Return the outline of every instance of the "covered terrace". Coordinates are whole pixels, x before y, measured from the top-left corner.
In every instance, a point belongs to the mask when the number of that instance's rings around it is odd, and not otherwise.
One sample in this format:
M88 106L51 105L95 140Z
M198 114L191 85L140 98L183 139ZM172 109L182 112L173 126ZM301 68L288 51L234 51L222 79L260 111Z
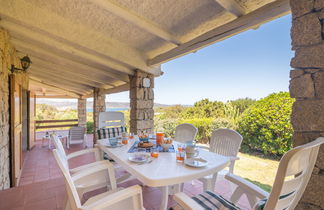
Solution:
M105 105L106 95L124 91L129 91L131 112L130 119L130 132L153 132L154 78L164 75L160 64L221 41L249 29L256 29L262 24L292 12L292 49L297 51L291 63L292 68L291 73L290 92L292 97L297 99L293 107L292 122L295 131L293 139L295 145L302 145L324 134L324 61L323 57L324 41L324 4L322 0L188 0L175 1L163 0L158 1L94 0L45 1L35 0L0 0L0 47L1 51L0 82L0 188L0 209L24 209L25 205L15 206L18 195L23 195L27 186L19 186L26 174L24 170L36 163L37 153L48 157L48 162L40 163L54 165L51 154L41 149L35 139L35 99L40 98L78 98L78 124L85 127L86 119L86 98L94 98L94 131L98 129L98 113L106 110ZM323 150L322 148L312 177L299 206L300 209L309 208L319 209L324 208L323 197ZM61 201L46 202L44 197L40 208L59 209L63 206L56 203ZM20 58L27 55L32 62L27 71L21 65ZM64 190L58 190L58 200L64 196ZM53 172L55 178L63 180L59 173ZM94 143L97 139L96 132L92 139ZM147 204L148 209L154 208L153 204ZM38 183L29 183L31 189ZM28 194L36 193L34 188ZM4 200L11 201L4 206ZM51 173L51 166L46 173ZM27 164L31 160L36 162ZM54 180L53 185L58 181Z

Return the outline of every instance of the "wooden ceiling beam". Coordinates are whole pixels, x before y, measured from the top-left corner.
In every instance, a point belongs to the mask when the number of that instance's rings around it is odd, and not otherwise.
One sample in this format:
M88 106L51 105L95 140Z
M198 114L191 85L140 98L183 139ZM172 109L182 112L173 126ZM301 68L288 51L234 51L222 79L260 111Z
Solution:
M238 17L245 15L246 13L245 9L238 3L234 0L214 0L226 10L235 16Z
M135 69L140 69L144 71L158 76L161 72L157 71L158 69L148 66L146 62L147 56L139 50L124 43L116 39L111 38L107 34L97 30L94 30L91 26L66 18L61 15L44 8L39 7L33 3L26 0L17 0L13 1L4 1L0 8L0 15L3 20L9 20L26 26L32 30L45 33L55 39L70 43L79 48L81 48L91 53L104 55L117 62L125 64ZM29 12L16 12L19 11L26 11L27 7Z
M94 82L103 85L108 83L106 82L110 82L103 76L99 75L99 77L89 76L89 71L84 70L82 69L78 69L78 71L75 71L75 70L56 63L53 63L49 61L35 55L34 54L31 58L33 63L32 64L31 70L32 70L34 66L42 68L53 72L53 73L66 75L67 76L73 77L76 79L84 80L85 81ZM117 82L112 82L108 84L116 85L114 84Z
M129 91L130 87L130 84L128 83L126 84L125 84L112 88L107 89L102 92L105 94L110 94L122 92L127 91ZM93 97L93 93L88 94L81 97L83 98L88 98Z
M162 63L181 56L198 50L204 47L228 38L242 32L255 27L259 25L272 20L280 17L284 15L289 14L290 10L289 0L278 0L268 4L257 9L226 24L216 28L193 39L173 49L159 55L153 58L148 60L148 65L154 65Z
M34 84L35 86L44 87L48 89L50 89L54 91L59 93L63 93L67 95L72 97L73 98L80 98L81 96L80 94L73 92L69 90L63 89L65 88L58 87L54 85L48 84L42 81L37 78L35 78L31 77L30 79L30 83Z
M55 78L50 78L45 75L33 72L31 72L29 77L36 78L48 84L49 84L53 85L57 87L61 87L67 90L70 90L77 93L81 95L85 95L90 92L90 91L92 88L90 86L80 85L69 83L65 81L60 80Z
M10 41L16 46L18 50L22 51L27 54L42 58L44 59L42 60L47 60L53 63L56 63L64 66L72 71L76 71L80 69L81 69L86 72L88 72L88 76L90 77L94 74L98 74L98 77L105 77L109 78L108 74L110 73L93 67L91 66L76 62L68 59L63 56L47 51L38 46L34 45L33 44L24 42L20 40L14 38ZM123 78L122 81L126 80L127 82L126 78ZM109 81L107 82L112 81L111 77Z
M89 81L82 79L69 76L62 74L57 74L49 71L43 70L46 68L41 68L34 65L31 68L31 73L36 72L34 73L42 74L48 76L52 78L54 77L55 78L61 79L64 81L66 81L74 83L84 85L88 85L92 87L104 88L104 89L116 87L112 85L103 85Z
M152 34L159 37L164 40L177 46L181 44L181 41L174 35L159 26L155 23L143 17L128 9L116 4L109 0L91 0L93 3L103 8L110 13L112 13L123 19Z
M99 67L103 69L108 69L104 72L111 77L117 79L126 77L126 75L121 75L113 72L118 72L130 75L134 74L134 71L127 67L110 60L106 58L101 57L97 55L89 53L85 51L63 42L52 38L43 33L38 32L30 29L10 21L4 20L0 22L0 25L9 30L12 37L21 40L25 42L32 43L35 45L52 52L69 58L77 62L83 63L87 65L91 64ZM112 72L108 72L110 68Z

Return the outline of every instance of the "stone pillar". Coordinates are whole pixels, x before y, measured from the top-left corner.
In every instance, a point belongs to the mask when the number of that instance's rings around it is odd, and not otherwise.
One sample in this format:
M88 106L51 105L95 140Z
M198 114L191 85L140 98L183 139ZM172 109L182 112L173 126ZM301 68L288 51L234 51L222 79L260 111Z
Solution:
M291 31L292 43L292 49L295 50L295 55L291 62L292 69L290 73L290 95L297 100L293 106L291 120L294 130L293 140L294 146L302 145L311 141L320 136L324 136L324 0L290 0L293 18ZM324 145L320 149L319 154L312 176L303 196L296 209L324 209Z
M154 120L153 122L154 112L153 108L154 102L154 90L153 92L154 84L154 76L150 74L144 73L137 70L134 76L130 76L130 109L131 107L130 116L130 132L135 133L145 132L149 133L153 132L154 126ZM146 85L143 86L143 79L146 78Z
M99 113L101 112L105 112L106 110L105 98L104 89L98 88L94 88L93 97L93 120L94 124L93 128L94 130L93 137L94 143L96 143L97 137L97 131L99 128Z
M86 127L87 117L86 105L87 101L86 99L80 99L79 97L78 102L78 126L82 127Z

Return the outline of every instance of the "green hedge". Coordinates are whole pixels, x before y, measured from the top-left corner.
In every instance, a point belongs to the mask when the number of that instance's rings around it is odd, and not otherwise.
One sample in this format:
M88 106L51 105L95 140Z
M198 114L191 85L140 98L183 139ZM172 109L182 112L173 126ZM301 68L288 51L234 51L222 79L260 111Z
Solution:
M285 92L281 92L272 94L256 102L246 110L244 112L239 121L238 130L244 138L243 143L243 147L252 150L256 150L266 154L278 155L279 156L288 151L292 146L291 140L293 132L290 121L290 116L294 99L290 98L289 93Z
M86 124L86 130L87 134L93 134L94 124L94 122L92 121L88 121Z

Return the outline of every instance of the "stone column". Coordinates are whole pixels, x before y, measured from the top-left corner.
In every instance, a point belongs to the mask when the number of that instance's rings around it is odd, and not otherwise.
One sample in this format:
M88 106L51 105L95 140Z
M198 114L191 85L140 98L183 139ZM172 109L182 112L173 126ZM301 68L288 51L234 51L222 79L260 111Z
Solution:
M292 43L292 49L295 50L295 56L290 63L293 69L290 73L290 95L297 100L293 106L291 120L294 130L293 140L294 146L302 145L311 141L320 136L324 136L324 0L290 0L293 18L291 31ZM310 181L302 198L296 209L324 209L324 146L322 146Z
M154 84L154 76L150 74L144 73L137 70L134 76L130 76L130 109L131 107L130 116L130 132L135 133L145 132L149 133L153 132L154 126L154 120L153 122L154 112L153 108L154 102L154 90L153 92ZM143 86L143 79L146 78L146 85Z
M93 125L94 130L93 137L94 143L96 143L97 137L97 131L99 128L99 113L101 112L105 112L106 110L105 98L104 89L96 88L94 88L93 97L93 115L94 127Z
M87 117L86 104L87 100L85 99L78 99L78 126L82 127L86 127Z

